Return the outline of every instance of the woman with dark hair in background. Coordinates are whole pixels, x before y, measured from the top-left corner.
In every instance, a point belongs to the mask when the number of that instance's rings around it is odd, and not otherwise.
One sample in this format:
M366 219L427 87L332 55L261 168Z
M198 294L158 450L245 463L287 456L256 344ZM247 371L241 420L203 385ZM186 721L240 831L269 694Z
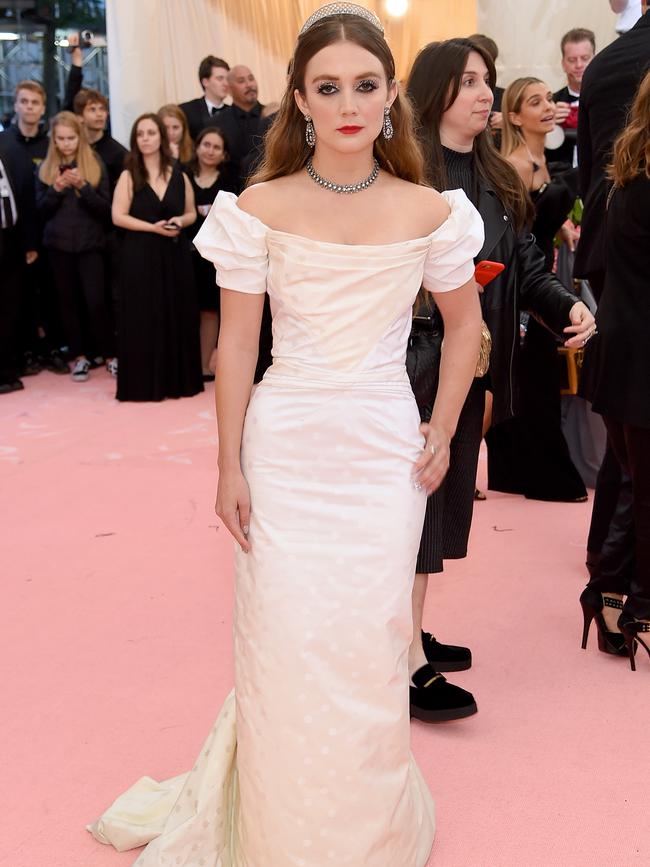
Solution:
M216 127L205 127L197 136L194 153L186 168L193 189L197 214L197 220L191 231L193 237L197 235L203 224L217 195L220 190L237 194L239 190L238 172L229 160L228 144L223 132ZM202 257L192 245L192 257L200 311L200 338L203 381L214 381L214 353L216 349L219 327L220 290L216 283L215 270L212 263Z
M562 431L560 365L555 336L531 316L527 323L521 351L519 409L516 419L493 429L490 435L489 470L490 488L545 501L584 502L588 496L585 485L571 458L568 445ZM573 229L563 228L577 196L577 170L564 163L547 164L544 152L546 135L555 127L555 104L551 89L538 78L524 77L514 81L506 89L503 100L502 141L501 152L519 174L533 203L535 213L531 228L537 244L544 254L546 270L551 273L554 268L556 235L573 245L576 239Z
M189 133L188 122L184 112L177 104L166 104L159 109L157 113L159 118L163 121L167 134L170 152L173 158L178 160L182 165L187 163L192 157L193 150L191 137Z
M613 182L606 223L606 272L604 289L597 313L598 334L589 349L584 388L594 410L604 417L610 442L620 464L632 478L633 536L628 542L635 552L631 563L621 564L620 557L602 558L580 599L584 616L583 649L586 645L591 619L597 619L599 649L610 654L620 654L625 642L632 667L637 643L641 643L650 655L650 386L650 293L646 252L650 247L650 71L642 81L631 110L628 125L615 142L613 163L609 168L609 176Z
M182 231L196 221L193 191L189 180L172 158L164 125L155 113L140 115L132 127L129 153L125 170L120 177L115 192L112 211L114 224L125 230L121 242L120 284L118 314L119 366L117 400L156 401L169 397L191 396L203 390L199 338L199 320L188 239Z
M74 360L72 379L78 383L88 380L91 364L88 358L100 355L106 360L109 372L114 373L114 340L105 292L105 277L103 253L110 220L110 196L107 170L88 143L83 125L75 114L61 111L51 121L51 135L47 154L39 169L37 180L37 208L44 223L43 244L48 252L58 296L61 320L70 355ZM91 333L86 334L83 323L86 319Z
M417 565L413 597L414 636L409 655L410 669L416 671L428 662L432 668L429 688L411 690L411 715L427 721L461 718L477 711L473 695L434 676L437 670L453 671L471 667L470 649L441 644L421 627L429 573L442 572L444 559L465 558L472 515L479 448L481 440L486 388L493 393L492 421L496 424L516 414L515 398L518 368L520 308L531 311L565 339L568 346L578 346L594 332L594 320L588 309L546 270L544 257L528 230L531 206L522 182L510 164L496 150L488 127L496 77L493 60L484 48L464 38L427 45L416 57L408 82L408 91L420 119L420 137L424 148L429 182L438 190L461 188L477 207L485 223L485 242L475 261L488 260L503 264L506 269L487 285L481 297L483 316L492 335L489 374L475 379L464 406L451 445L450 470L442 486L429 498ZM436 394L440 347L444 328L436 307L419 299L407 361L422 416L426 421Z

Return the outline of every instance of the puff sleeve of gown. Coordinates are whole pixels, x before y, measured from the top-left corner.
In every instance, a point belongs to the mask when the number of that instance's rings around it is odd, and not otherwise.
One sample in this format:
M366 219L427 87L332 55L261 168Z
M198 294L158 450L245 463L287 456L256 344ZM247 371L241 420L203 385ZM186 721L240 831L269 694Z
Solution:
M424 265L423 287L433 293L447 292L458 288L470 280L474 273L474 258L483 246L484 240L484 225L481 216L462 190L454 190L441 193L451 210L447 219L431 237L431 246Z
M265 294L268 264L268 254L266 240L266 227L260 221L237 206L237 197L231 193L220 191L204 223L193 242L200 254L215 265L218 286L248 294Z

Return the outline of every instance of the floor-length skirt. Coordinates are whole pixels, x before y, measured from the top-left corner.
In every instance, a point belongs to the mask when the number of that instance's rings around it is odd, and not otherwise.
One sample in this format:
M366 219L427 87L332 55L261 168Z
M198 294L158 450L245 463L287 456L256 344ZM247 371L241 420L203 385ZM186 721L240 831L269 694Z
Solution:
M414 486L410 473L422 447L418 412L407 380L392 383L310 382L276 374L273 368L251 398L244 429L241 463L251 491L250 554L236 553L235 654L235 700L229 699L191 774L161 786L142 780L104 815L93 831L109 842L116 831L124 849L133 823L142 837L156 837L139 857L138 867L166 865L221 867L424 867L434 835L433 803L410 751L407 656L412 633L411 591L426 499ZM153 821L138 806L143 785L150 798Z

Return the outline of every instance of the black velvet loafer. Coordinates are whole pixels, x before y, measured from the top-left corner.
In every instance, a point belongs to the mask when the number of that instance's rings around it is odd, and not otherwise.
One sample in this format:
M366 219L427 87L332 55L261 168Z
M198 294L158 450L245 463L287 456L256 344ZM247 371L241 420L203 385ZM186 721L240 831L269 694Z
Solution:
M477 713L477 706L473 694L459 687L449 683L443 675L437 672L429 665L425 665L416 671L412 676L412 683L416 685L410 687L410 717L425 722L441 722L459 719L470 716Z
M470 649L466 647L442 644L430 633L422 632L422 643L426 659L436 671L446 672L468 670L472 664L472 655Z

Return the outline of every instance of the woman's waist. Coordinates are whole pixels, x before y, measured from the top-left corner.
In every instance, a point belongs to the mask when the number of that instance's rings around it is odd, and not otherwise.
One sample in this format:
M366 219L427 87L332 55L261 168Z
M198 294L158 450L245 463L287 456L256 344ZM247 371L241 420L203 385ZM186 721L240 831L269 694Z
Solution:
M267 386L279 386L291 388L311 388L333 390L363 389L393 393L397 392L412 395L404 361L376 365L365 369L356 368L351 370L331 368L293 359L279 359L275 358L263 377L263 384Z

